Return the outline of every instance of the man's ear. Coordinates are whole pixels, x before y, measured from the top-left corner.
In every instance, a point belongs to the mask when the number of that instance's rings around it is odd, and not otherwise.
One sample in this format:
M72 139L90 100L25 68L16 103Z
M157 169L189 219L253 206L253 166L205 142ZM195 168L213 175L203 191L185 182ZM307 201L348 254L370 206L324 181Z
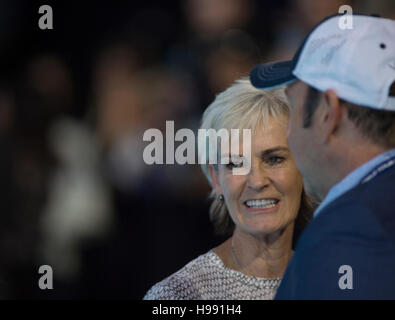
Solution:
M341 124L342 118L344 114L344 108L341 104L334 90L328 88L323 94L324 98L322 102L324 108L319 120L320 126L323 131L323 135L322 138L324 143L327 143L337 132Z
M209 173L212 182L212 186L215 191L216 191L217 195L223 195L223 191L219 181L218 171L215 169L213 165L208 165Z

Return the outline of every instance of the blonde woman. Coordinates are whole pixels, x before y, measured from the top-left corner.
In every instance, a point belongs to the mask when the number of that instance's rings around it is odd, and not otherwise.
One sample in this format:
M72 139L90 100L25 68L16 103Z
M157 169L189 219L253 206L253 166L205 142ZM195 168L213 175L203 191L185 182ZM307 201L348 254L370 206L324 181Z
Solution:
M181 269L155 285L147 293L143 299L273 299L292 254L292 242L295 224L306 225L313 210L311 200L304 194L302 176L296 167L287 143L287 135L286 131L289 113L288 105L282 88L266 91L255 89L247 79L241 79L216 97L215 101L204 111L201 129L251 129L251 155L250 160L251 169L247 175L234 175L231 169L243 166L243 155L227 155L231 161L227 164L203 164L202 169L212 187L211 196L213 200L210 210L210 217L217 231L231 235L225 242L193 260Z

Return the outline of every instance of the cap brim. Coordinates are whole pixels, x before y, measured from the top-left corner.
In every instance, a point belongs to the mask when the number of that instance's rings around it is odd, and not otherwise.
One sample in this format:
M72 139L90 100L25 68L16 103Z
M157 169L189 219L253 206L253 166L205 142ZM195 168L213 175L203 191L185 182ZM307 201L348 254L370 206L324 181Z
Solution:
M291 59L291 61L278 62L262 64L257 66L253 68L250 74L250 80L253 86L260 89L269 89L281 86L291 82L295 81L296 79L292 72L294 67L294 63Z

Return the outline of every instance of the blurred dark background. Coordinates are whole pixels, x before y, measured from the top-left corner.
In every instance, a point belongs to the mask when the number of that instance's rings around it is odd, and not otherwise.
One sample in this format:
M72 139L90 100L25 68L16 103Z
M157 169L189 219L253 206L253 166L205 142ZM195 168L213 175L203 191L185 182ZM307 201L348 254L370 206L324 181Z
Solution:
M394 1L283 0L279 1L248 0L113 1L109 2L55 1L40 2L0 0L0 298L69 299L104 298L141 299L150 286L179 269L194 258L220 243L225 238L214 235L208 216L208 196L210 188L198 165L145 165L142 155L144 149L143 132L151 127L165 131L165 120L174 120L176 129L189 128L196 132L202 113L218 92L223 90L239 77L247 75L254 64L270 60L289 59L309 30L324 17L337 12L340 5L350 4L354 12L379 14L395 20ZM54 290L38 289L38 267L46 264L52 266L54 273ZM45 4L53 8L53 30L42 30L38 27L39 7Z

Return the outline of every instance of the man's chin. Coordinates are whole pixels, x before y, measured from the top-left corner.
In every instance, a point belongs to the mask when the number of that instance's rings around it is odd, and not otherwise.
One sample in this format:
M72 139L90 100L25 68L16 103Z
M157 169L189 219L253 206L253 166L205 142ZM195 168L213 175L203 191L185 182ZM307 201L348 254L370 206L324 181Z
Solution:
M312 184L310 184L305 181L304 184L304 189L307 195L312 198L317 202L322 202L322 197L317 193L315 188L310 185Z

